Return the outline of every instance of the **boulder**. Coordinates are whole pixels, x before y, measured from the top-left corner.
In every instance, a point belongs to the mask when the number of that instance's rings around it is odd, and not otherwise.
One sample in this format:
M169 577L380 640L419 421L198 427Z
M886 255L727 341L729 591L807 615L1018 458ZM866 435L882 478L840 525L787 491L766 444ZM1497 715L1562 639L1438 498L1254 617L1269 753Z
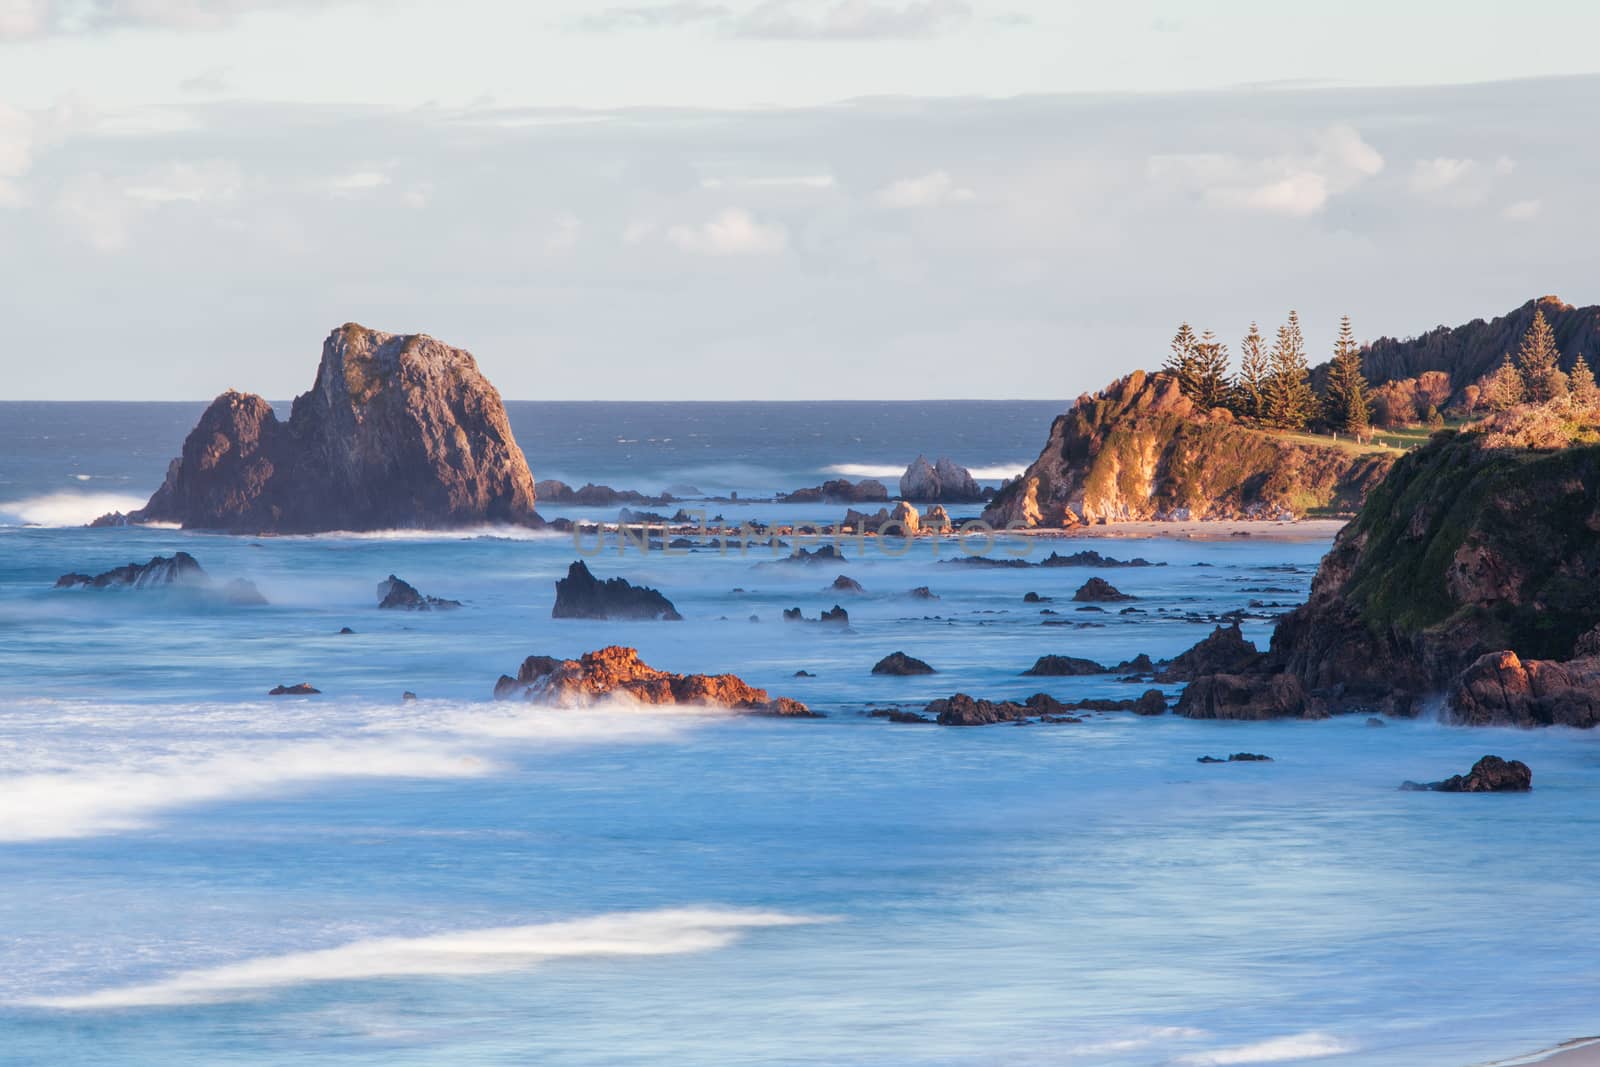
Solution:
M376 587L380 609L419 611L444 610L456 609L463 605L458 601L423 595L417 589L392 573Z
M923 502L971 503L983 500L983 492L967 469L956 464L946 457L940 457L936 464L930 464L925 456L919 455L900 478L899 486L901 498Z
M279 684L267 692L269 696L305 695L318 695L321 691L303 682L292 685Z
M744 713L788 717L817 717L804 704L788 698L775 697L733 675L678 674L655 669L640 661L637 650L617 645L584 654L579 660L552 660L548 657L529 657L518 672L530 676L526 682L504 676L495 684L498 699L521 698L527 701L561 707L585 707L611 697L646 705L689 705L725 709Z
M839 626L848 626L849 620L847 610L836 604L832 609L824 610L817 619L807 619L799 607L784 609L782 615L785 621L794 622L816 623Z
M1096 576L1089 579L1073 595L1073 601L1095 603L1128 601L1136 598L1131 595L1123 593L1102 578Z
M829 591L840 594L861 594L866 592L859 582L845 575L840 574L831 584L825 592Z
M900 676L925 675L937 673L930 665L919 659L910 656L901 651L896 651L878 661L871 670L871 674Z
M1264 677L1215 673L1200 676L1186 686L1175 709L1178 715L1194 719L1259 720L1287 717L1317 717L1314 707L1309 703L1298 679L1294 675L1281 674Z
M1038 658L1032 667L1022 672L1024 676L1057 676L1066 677L1105 674L1108 668L1092 660L1060 655L1046 655Z
M1523 660L1514 652L1507 650L1482 655L1455 679L1447 693L1446 704L1455 720L1470 725L1563 725L1588 728L1600 723L1600 657L1588 656L1567 661Z
M151 500L128 520L177 522L185 527L240 532L305 532L478 525L490 522L537 526L534 480L516 443L499 396L468 353L423 335L391 335L348 323L326 338L314 386L295 400L288 421L282 423L262 397L230 391L218 397L203 414Z
M93 576L74 572L63 575L54 583L55 588L67 588L82 587L100 589L112 588L139 589L180 586L198 588L210 585L210 578L196 560L188 552L178 551L171 557L156 556L146 563L130 563Z
M884 719L891 723L910 724L929 724L935 721L922 714L896 709L875 709L867 713L868 717Z
M654 620L679 621L682 617L668 599L656 589L634 585L619 576L602 581L594 576L582 560L571 563L566 577L556 581L556 596L551 618Z
M1046 694L1036 693L1023 702L1003 701L998 702L974 698L964 693L955 693L951 697L932 701L924 711L942 726L980 726L1008 722L1026 722L1036 718L1057 716L1069 707Z
M1526 764L1516 760L1509 761L1494 755L1486 755L1477 762L1466 775L1458 775L1432 783L1404 782L1401 789L1447 792L1525 792L1531 789L1532 772Z
M908 591L907 595L913 599L932 600L941 599L927 586L919 586Z

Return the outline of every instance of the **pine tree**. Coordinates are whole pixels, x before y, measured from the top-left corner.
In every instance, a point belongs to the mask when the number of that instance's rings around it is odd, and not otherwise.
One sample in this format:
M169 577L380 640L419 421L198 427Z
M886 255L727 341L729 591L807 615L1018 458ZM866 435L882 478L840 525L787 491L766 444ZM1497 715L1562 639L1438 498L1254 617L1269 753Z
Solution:
M1566 393L1565 377L1559 368L1559 352L1551 329L1541 310L1536 310L1534 318L1520 345L1517 356L1517 365L1522 375L1527 401L1542 404Z
M1279 327L1276 340L1269 357L1271 369L1267 387L1265 420L1272 426L1285 429L1303 429L1316 413L1317 399L1309 383L1309 371L1306 360L1303 336L1296 311L1290 311L1287 323Z
M1191 397L1195 395L1197 380L1197 346L1199 342L1191 326L1185 321L1180 326L1171 343L1169 356L1161 369L1175 377L1184 395Z
M1329 369L1325 393L1325 407L1327 419L1334 430L1355 434L1365 433L1370 424L1370 410L1366 394L1367 384L1362 374L1360 351L1354 336L1348 316L1343 316Z
M1581 352L1568 376L1568 393L1574 405L1585 410L1600 406L1600 387L1597 386L1595 377Z
M1265 396L1270 370L1266 344L1256 323L1252 322L1249 331L1241 343L1241 364L1235 391L1234 404L1236 414L1251 418L1261 418L1264 413Z
M1485 381L1480 395L1484 404L1492 410L1501 411L1510 409L1523 401L1525 392L1522 375L1513 364L1509 353L1505 353L1501 366Z
M1226 406L1231 389L1229 377L1229 358L1227 346L1217 340L1212 332L1207 329L1195 346L1195 382L1192 397L1200 409L1204 411Z

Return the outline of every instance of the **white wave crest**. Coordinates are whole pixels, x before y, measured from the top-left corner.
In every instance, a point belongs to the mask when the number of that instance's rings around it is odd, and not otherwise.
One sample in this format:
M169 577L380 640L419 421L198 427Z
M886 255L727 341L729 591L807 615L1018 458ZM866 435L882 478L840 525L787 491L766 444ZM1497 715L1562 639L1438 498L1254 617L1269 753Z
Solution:
M898 479L906 470L906 466L898 466L863 464L835 464L824 468L824 473L832 474L852 478Z
M980 482L999 482L1020 476L1026 469L1027 463L1016 463L972 468L969 471L973 478Z
M183 971L159 981L110 988L79 995L38 998L26 1002L34 1006L75 1010L144 1007L224 1002L262 995L275 989L311 983L407 977L476 975L527 969L561 959L662 956L709 951L729 946L748 930L798 925L829 920L777 912L706 908L689 908L612 914L577 920L461 931L422 937L391 937L359 941L332 948L249 959L227 965Z
M25 525L55 527L82 526L109 512L137 510L145 505L147 499L124 494L60 492L10 501L0 501L0 523L11 525Z
M1190 1054L1180 1057L1176 1062L1193 1067L1226 1067L1230 1065L1276 1063L1314 1059L1343 1054L1355 1050L1353 1045L1332 1035L1313 1031L1299 1034L1273 1038L1253 1043Z
M655 715L604 704L579 714L519 705L441 705L352 709L312 702L294 707L251 704L224 709L165 707L159 715L160 733L150 733L151 711L146 706L61 705L47 702L30 708L12 707L0 736L0 842L24 842L120 833L147 827L161 814L186 807L303 788L324 781L372 778L464 778L500 772L508 743L532 746L663 741L677 736L694 721L685 715ZM289 739L271 730L324 735L314 740Z

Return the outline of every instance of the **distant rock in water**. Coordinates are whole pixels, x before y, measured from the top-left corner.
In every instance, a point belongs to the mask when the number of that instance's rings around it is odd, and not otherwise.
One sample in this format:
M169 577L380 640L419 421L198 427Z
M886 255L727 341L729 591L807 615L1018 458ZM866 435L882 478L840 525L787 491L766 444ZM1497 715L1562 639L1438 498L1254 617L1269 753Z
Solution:
M1087 523L1145 520L1279 518L1315 505L1351 512L1395 460L1391 452L1358 453L1336 443L1311 443L1237 424L1226 411L1198 411L1171 375L1137 371L1096 394L1081 396L1070 410L1055 419L1039 457L1018 479L1003 486L983 515L991 525L1062 528Z
M881 659L871 670L871 674L900 676L927 675L937 673L928 663L898 650Z
M777 496L780 503L866 503L887 502L889 498L887 488L879 481L868 478L856 484L844 479L828 480L819 486L801 489Z
M900 495L904 500L928 503L975 503L985 498L983 492L968 470L945 457L939 458L936 464L930 464L925 456L919 455L900 478L899 485Z
M823 611L817 619L807 619L799 607L784 609L782 615L785 621L817 623L840 626L848 626L849 622L848 611L836 604L832 609Z
M1022 673L1026 676L1054 676L1065 677L1095 675L1107 673L1108 668L1092 660L1060 655L1046 655L1038 658L1033 666Z
M1525 792L1531 789L1532 773L1528 765L1516 760L1508 761L1498 756L1486 755L1477 762L1466 775L1456 775L1444 780L1431 783L1406 782L1401 785L1402 790L1450 792Z
M788 556L780 559L764 561L756 565L760 567L791 565L839 564L848 562L844 554L836 544L823 544L814 549L797 548Z
M691 705L725 709L753 714L789 717L818 717L801 702L783 697L771 697L766 690L752 687L734 674L710 675L682 675L659 670L642 663L635 648L612 646L583 655L579 660L558 660L551 657L531 657L525 660L516 680L504 675L495 685L495 699L517 699L563 707L584 707L612 697L647 705Z
M281 423L262 397L230 391L213 401L169 468L166 481L142 510L127 517L132 522L168 521L192 528L239 532L293 532L451 527L487 523L536 525L534 480L515 441L500 398L470 354L423 335L390 335L348 323L327 337L313 389L295 399L289 420Z
M929 586L920 586L909 590L906 595L914 599L929 600L937 600L941 598L938 595L933 593Z
M1123 593L1102 578L1096 576L1089 579L1075 592L1072 599L1077 602L1119 602L1137 599L1131 595Z
M653 496L632 490L616 490L609 486L590 483L575 489L563 482L551 479L535 482L535 492L538 500L547 504L565 506L615 506L625 504L664 504L673 502L675 498L667 494Z
M457 609L462 606L460 602L421 594L417 589L395 575L391 575L377 585L377 594L380 599L378 607L382 609L420 611Z
M1032 567L1054 568L1059 567L1085 567L1108 568L1166 566L1166 563L1154 563L1141 557L1125 561L1105 556L1094 550L1086 550L1068 555L1062 555L1054 551L1048 556L1036 562L1022 558L966 555L950 558L941 562L984 567L996 567L1013 569Z
M556 598L551 618L650 620L680 621L682 617L668 598L653 588L633 585L623 578L615 577L602 581L591 573L582 560L571 563L566 577L556 582Z
M1260 754L1240 752L1229 755L1226 759L1221 759L1207 755L1198 758L1197 762L1203 764L1211 764L1241 762L1273 762L1272 757Z
M865 592L861 584L852 578L841 574L835 578L826 591L843 594L861 594Z
M189 591L219 602L236 606L264 606L269 602L250 580L237 578L218 586L191 554L180 551L169 557L158 556L143 564L131 563L94 576L74 572L61 576L53 585L58 589L70 588L154 590L160 589Z
M268 692L268 696L309 695L318 695L321 691L303 682L292 685L279 684Z

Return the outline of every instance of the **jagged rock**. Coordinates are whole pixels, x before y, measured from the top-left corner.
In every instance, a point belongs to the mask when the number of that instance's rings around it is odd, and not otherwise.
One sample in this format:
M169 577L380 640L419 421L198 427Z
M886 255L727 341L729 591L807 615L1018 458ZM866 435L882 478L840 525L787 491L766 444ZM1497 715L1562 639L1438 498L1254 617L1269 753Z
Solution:
M922 520L923 528L941 531L947 531L952 529L954 525L950 515L945 507L939 504L933 504L927 511Z
M1217 626L1209 636L1165 664L1155 677L1158 682L1167 683L1190 681L1203 675L1216 673L1237 674L1252 671L1263 657L1253 643L1245 639L1238 623L1234 622L1225 626Z
M463 605L458 601L423 595L417 589L395 575L391 574L377 586L379 609L421 611L457 609Z
M1094 395L1081 396L1071 409L1055 419L1039 457L1020 478L1003 486L983 515L994 526L1069 527L1084 523L1158 519L1274 517L1310 505L1351 511L1394 461L1389 453L1354 454L1337 446L1303 443L1241 425L1214 413L1197 411L1170 375L1137 371Z
M1221 759L1207 755L1198 758L1196 762L1204 764L1214 764L1236 762L1273 762L1272 758L1265 755L1243 752L1230 754L1226 759Z
M658 620L679 621L682 617L664 595L652 588L633 585L621 577L615 577L602 581L594 577L582 560L571 563L566 577L556 581L556 598L551 618Z
M899 676L924 675L938 673L930 665L919 659L910 656L901 651L897 651L886 656L876 663L870 671L875 675L890 675Z
M623 504L664 504L673 502L675 498L667 494L651 495L631 490L617 490L609 486L590 483L576 489L558 480L550 479L536 482L534 487L537 499L546 504L563 506L611 507Z
M296 532L457 526L496 522L537 525L534 482L511 431L499 395L479 371L471 355L423 335L391 335L348 324L328 336L314 387L296 399L288 422L280 422L262 397L230 391L215 399L185 441L182 456L171 463L165 483L130 521L176 521L185 527L240 532Z
M778 501L784 503L859 503L886 502L889 498L887 488L879 481L868 478L856 484L844 479L833 479L815 487L802 489L786 494L779 494Z
M973 566L1015 569L1033 567L1055 568L1060 567L1086 567L1109 568L1166 566L1166 563L1154 563L1141 557L1125 561L1105 556L1094 550L1086 550L1068 555L1062 555L1054 550L1044 559L1034 562L1019 558L961 555L941 562Z
M1038 658L1032 667L1022 672L1024 676L1059 676L1064 677L1094 675L1107 673L1107 668L1096 662L1087 659L1058 655L1046 655Z
M1525 763L1515 760L1508 761L1493 755L1486 755L1473 766L1467 775L1456 775L1441 781L1430 783L1405 782L1401 785L1402 790L1453 792L1525 792L1531 789L1532 772Z
M220 597L227 603L238 606L263 606L269 603L267 599L249 579L235 578L224 584L219 591Z
M1158 689L1148 689L1134 703L1132 710L1137 714L1143 716L1156 716L1164 714L1167 709L1167 699L1164 693Z
M1057 715L1067 707L1043 692L1035 694L1022 703L1008 701L996 702L974 698L964 693L955 693L951 697L933 701L925 708L925 713L934 717L941 726L973 726L992 725L1003 722L1022 722L1043 716Z
M1177 715L1197 719L1259 720L1294 716L1317 717L1295 676L1284 674L1272 675L1264 680L1250 676L1215 673L1203 675L1190 682L1181 695L1176 709Z
M1124 674L1149 674L1155 672L1155 664L1151 659L1148 654L1140 653L1130 660L1126 660L1109 669L1109 672Z
M919 455L900 478L899 486L901 498L923 502L970 503L984 499L982 491L967 469L942 456L935 464L930 465L925 456Z
M869 717L886 719L890 723L909 724L930 724L935 721L922 714L896 709L875 709L867 713Z
M1025 593L1023 599L1024 603L1040 603L1049 602L1054 598L1048 597L1043 597L1035 591L1030 591Z
M1512 651L1502 651L1483 655L1455 679L1448 693L1447 704L1457 721L1471 725L1561 725L1590 728L1600 722L1600 657L1585 657L1563 662L1544 660L1522 660Z
M77 573L64 574L54 583L56 588L84 587L100 589L111 588L147 589L161 587L184 586L199 588L209 586L210 578L198 562L188 552L178 551L171 557L155 556L146 564L130 563L94 576Z
M303 682L292 685L279 684L267 692L269 696L305 695L318 695L321 691Z
M793 677L798 678L811 678L816 676L813 673L803 669L799 669L794 672Z
M833 544L823 544L814 549L798 547L788 556L780 559L763 561L756 565L759 567L794 565L841 564L849 562L840 548Z
M409 691L403 691L401 699L403 703L415 703L418 699L416 692Z
M1074 593L1073 600L1079 602L1120 602L1135 599L1135 597L1123 593L1101 578L1097 576L1089 579Z
M799 607L784 609L783 614L784 621L797 622L817 623L840 626L848 626L849 620L847 610L836 604L832 609L823 611L817 619L806 619Z
M859 582L845 575L838 575L825 592L829 591L842 594L861 594L866 592Z
M750 686L735 675L682 675L655 669L642 662L635 649L612 645L574 660L551 661L548 657L530 657L519 672L531 675L526 682L502 676L496 687L497 699L518 697L533 702L563 707L584 707L606 698L620 698L647 705L698 705L764 715L791 717L817 717L804 704L788 698L771 696L764 690Z
M914 599L931 600L941 599L927 586L920 586L909 590L907 595Z

